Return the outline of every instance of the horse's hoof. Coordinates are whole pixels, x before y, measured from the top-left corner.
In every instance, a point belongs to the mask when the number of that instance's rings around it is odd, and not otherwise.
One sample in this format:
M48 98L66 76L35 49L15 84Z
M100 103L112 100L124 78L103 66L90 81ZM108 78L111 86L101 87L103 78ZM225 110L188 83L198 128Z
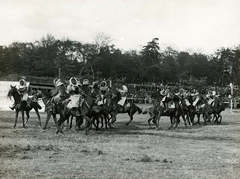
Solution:
M11 127L14 129L17 127L15 126Z
M109 123L108 125L110 129L114 129L116 128Z

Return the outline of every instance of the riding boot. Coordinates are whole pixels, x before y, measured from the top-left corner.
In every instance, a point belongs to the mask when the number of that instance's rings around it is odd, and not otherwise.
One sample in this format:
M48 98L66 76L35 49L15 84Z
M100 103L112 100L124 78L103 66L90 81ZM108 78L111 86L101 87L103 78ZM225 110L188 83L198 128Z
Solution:
M164 107L163 113L166 113L167 111L166 103L165 102L163 103Z
M16 109L15 108L15 104L13 104L11 108L11 106L8 107L12 110Z

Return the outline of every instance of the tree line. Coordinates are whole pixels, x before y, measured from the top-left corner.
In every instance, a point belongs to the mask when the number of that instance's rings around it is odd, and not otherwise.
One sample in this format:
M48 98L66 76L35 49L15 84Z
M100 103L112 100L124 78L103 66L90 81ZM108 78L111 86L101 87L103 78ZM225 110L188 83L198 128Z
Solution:
M111 79L114 81L121 80L127 83L178 83L191 85L195 84L202 85L209 85L224 86L230 83L240 84L240 46L231 48L222 48L217 50L214 54L210 55L199 53L191 53L184 51L178 51L171 47L161 50L159 44L159 38L154 38L142 47L141 51L132 50L124 52L117 48L111 42L110 38L104 34L100 34L95 38L95 42L91 43L83 43L66 38L62 39L56 39L51 34L47 34L47 36L43 37L39 40L34 42L14 42L7 46L0 46L0 77L12 74L17 74L41 77L46 77L55 78L60 76L65 79L73 76L78 77L89 77L96 79Z

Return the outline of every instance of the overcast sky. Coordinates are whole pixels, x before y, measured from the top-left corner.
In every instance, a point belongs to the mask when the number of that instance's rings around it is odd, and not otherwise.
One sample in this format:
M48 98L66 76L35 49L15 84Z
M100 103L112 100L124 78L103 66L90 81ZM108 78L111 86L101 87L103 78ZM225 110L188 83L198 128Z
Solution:
M52 35L57 39L68 38L85 43L90 43L94 41L94 36L99 32L106 34L113 39L112 43L122 50L139 50L155 37L159 38L160 48L164 49L167 46L171 46L179 51L187 51L191 49L195 52L201 52L207 54L211 54L221 47L234 47L240 44L240 0L0 0L0 45L8 45L15 41L24 42L33 42L40 39L48 34Z

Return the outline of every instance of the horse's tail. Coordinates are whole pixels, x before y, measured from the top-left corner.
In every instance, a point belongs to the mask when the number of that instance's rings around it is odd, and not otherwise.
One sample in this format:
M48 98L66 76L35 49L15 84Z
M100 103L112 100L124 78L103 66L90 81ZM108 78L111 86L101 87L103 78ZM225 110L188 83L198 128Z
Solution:
M142 109L140 108L136 105L138 113L139 114L143 113L142 112Z
M149 109L151 108L149 108L145 109L142 113L143 114L148 114L149 113Z
M37 106L40 111L42 108L38 102L37 105Z

